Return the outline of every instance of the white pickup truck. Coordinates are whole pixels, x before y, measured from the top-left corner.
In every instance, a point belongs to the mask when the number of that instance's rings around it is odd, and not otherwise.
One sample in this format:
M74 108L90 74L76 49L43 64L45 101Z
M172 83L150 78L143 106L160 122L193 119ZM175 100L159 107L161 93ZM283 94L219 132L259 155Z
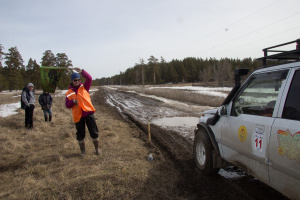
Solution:
M204 112L200 118L195 131L194 150L194 158L197 167L203 174L210 175L214 175L218 173L219 169L226 166L230 163L242 169L283 194L292 199L300 199L300 62L291 62L293 63L284 64L271 67L267 67L254 71L245 81L241 86L240 81L240 77L248 73L248 69L238 69L235 71L236 81L236 85L222 104L219 109L211 110ZM300 61L300 39L298 39L296 50L287 52L283 52L270 56L266 55L267 50L283 45L279 45L265 49L265 55L262 59L265 65L267 59L278 59L287 60L292 58L296 61Z

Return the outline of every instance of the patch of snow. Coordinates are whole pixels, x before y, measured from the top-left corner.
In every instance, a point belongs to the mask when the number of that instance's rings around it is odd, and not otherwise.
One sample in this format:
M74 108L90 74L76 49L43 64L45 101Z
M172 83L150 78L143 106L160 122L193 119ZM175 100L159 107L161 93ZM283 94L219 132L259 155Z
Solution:
M89 90L90 96L94 95L95 92L98 91L98 88L94 89L91 89Z
M234 171L234 167L228 167L224 169L220 169L219 174L220 175L224 177L224 178L231 179L238 179L247 175L247 173L239 169L235 170Z
M148 89L158 88L158 89L162 88L173 89L188 90L197 91L220 91L229 92L233 89L230 87L210 87L194 86L182 86L180 87L151 87Z
M14 90L10 92L9 90L3 90L5 91L1 91L0 94L21 94L22 92L22 90Z
M69 90L56 90L54 97L58 97L65 96L65 93ZM57 94L56 95L56 93L57 93Z
M107 88L113 90L119 90L116 88L114 88L118 86L111 87L109 86L104 86Z
M168 117L164 118L160 118L152 121L152 123L156 124L157 125L173 126L190 127L195 127L199 119L200 118L192 117Z
M229 92L233 89L229 87L209 87L191 86L183 86L181 87L151 87L148 89L171 89L180 90L184 90L193 91L191 92L207 95L212 96L225 97L223 98L227 97L228 93Z
M17 109L19 109L21 107L19 101L18 103L4 104L0 105L0 116L2 117L6 117L11 115L18 114Z
M55 93L54 97L58 97L65 96L65 93L69 90L56 90ZM94 92L98 91L98 88L94 89L91 89L89 90L90 96L94 94Z

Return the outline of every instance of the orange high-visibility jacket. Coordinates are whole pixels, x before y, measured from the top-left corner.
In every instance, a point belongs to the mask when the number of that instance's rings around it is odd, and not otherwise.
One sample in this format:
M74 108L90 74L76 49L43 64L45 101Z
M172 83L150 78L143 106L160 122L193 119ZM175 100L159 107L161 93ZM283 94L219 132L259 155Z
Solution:
M92 104L90 96L86 89L85 90L83 83L78 89L77 94L71 89L69 89L66 93L66 97L70 100L74 100L72 99L78 100L78 105L74 105L72 108L72 112L73 118L74 123L75 123L79 122L82 114L82 110L87 111L85 112L94 111L95 113L95 109Z

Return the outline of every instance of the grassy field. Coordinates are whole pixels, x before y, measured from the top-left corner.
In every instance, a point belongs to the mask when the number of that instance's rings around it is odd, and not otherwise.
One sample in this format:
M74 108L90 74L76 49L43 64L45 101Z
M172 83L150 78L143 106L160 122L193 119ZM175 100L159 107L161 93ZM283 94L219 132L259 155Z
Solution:
M123 119L103 102L101 90L92 95L92 100L96 109L95 115L100 134L100 143L102 152L100 156L95 156L93 145L88 133L86 137L86 143L87 155L83 157L78 156L80 151L75 136L76 129L71 117L71 111L64 107L65 97L54 97L53 112L53 122L44 122L42 111L37 103L34 113L34 127L31 131L24 128L24 110L20 109L18 114L4 118L0 117L0 189L0 199L179 199L178 181L181 177L174 165L155 145L148 142L135 125ZM8 95L0 95L0 102L8 103L10 101ZM148 153L153 153L154 161L147 161ZM18 102L19 98L13 99L10 103Z

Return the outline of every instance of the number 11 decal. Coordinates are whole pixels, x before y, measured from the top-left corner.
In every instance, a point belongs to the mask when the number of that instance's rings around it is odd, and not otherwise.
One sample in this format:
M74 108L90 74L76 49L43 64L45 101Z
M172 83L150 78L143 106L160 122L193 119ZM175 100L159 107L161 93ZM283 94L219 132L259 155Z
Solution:
M258 151L262 152L263 139L263 135L261 134L255 134L255 149Z

